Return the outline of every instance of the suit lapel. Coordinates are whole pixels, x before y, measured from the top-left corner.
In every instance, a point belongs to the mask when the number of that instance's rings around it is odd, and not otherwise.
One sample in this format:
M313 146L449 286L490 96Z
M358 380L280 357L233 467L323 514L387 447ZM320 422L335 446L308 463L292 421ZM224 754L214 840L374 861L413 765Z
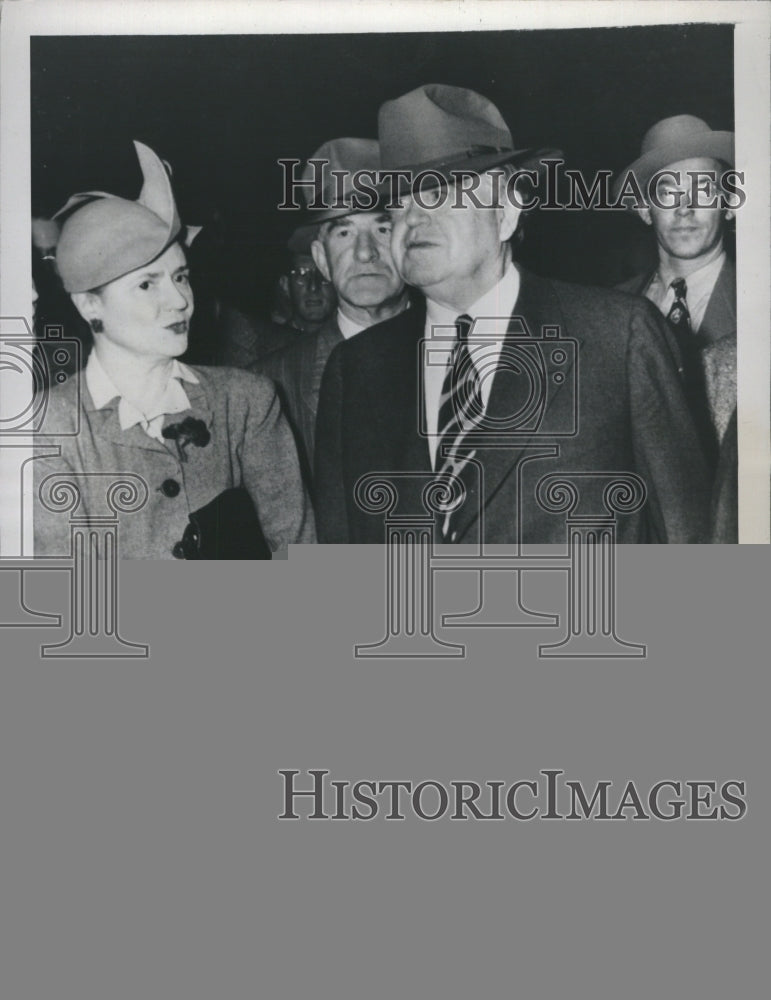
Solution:
M305 404L315 418L323 373L330 355L335 346L343 341L336 319L332 318L319 332L313 341L309 343L307 365L304 359L300 361L300 375L307 373L303 381L303 396Z
M735 266L727 256L715 285L699 330L699 336L711 342L727 336L736 337L736 301Z
M520 291L509 326L502 353L520 348L529 341L542 340L543 327L558 327L560 339L570 335L552 283L519 268L521 277ZM476 457L482 464L484 483L483 505L485 509L515 469L518 461L528 445L541 443L553 445L556 439L548 437L541 438L521 432L496 440L483 430ZM501 376L500 365L494 377L486 412L491 419L503 420L518 412L521 401L512 399L511 377ZM454 521L459 542L479 518L478 494L473 492ZM567 377L561 384L549 383L539 426L543 425L563 400L570 402L569 394L563 394L562 388L571 381L570 372L566 371ZM539 358L539 352L533 344L529 356ZM528 337L522 338L522 327L518 320L523 320ZM489 443L494 442L494 447L484 447L485 439ZM511 510L512 520L519 512Z
M425 323L425 304L421 302L411 307L393 321L393 327L380 342L380 349L367 358L372 367L364 383L366 387L378 386L381 390L362 401L363 406L376 414L375 425L380 444L375 457L367 454L367 469L372 472L416 472L422 475L401 479L399 485L399 509L405 511L423 511L422 491L432 471L427 440L420 432L423 423L420 410L422 404L421 379L421 346Z

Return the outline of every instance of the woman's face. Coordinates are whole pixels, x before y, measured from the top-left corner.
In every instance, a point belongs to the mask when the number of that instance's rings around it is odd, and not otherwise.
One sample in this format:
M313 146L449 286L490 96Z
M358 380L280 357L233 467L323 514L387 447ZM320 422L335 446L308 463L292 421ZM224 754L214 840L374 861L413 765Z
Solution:
M185 254L179 244L173 244L159 257L147 265L109 283L92 296L89 318L101 320L103 331L96 335L134 354L158 358L181 356L187 348L189 323L194 307L193 297Z

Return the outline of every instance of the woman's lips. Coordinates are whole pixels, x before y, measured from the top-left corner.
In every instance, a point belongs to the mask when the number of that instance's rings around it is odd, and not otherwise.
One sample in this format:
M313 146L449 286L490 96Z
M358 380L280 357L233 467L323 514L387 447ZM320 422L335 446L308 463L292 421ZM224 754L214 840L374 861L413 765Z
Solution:
M166 328L177 334L186 334L188 331L188 321L184 320L172 324L168 324Z

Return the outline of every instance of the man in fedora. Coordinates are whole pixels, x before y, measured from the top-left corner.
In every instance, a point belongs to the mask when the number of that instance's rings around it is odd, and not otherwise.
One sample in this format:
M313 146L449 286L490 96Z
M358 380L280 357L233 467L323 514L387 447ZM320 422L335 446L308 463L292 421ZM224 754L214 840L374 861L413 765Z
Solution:
M714 497L737 490L738 468L719 455L720 451L736 455L735 441L725 440L736 433L736 421L731 419L736 407L736 269L724 246L726 227L734 214L721 197L720 177L734 164L734 133L711 130L703 120L690 115L679 115L659 121L644 135L640 157L622 172L620 179L633 173L641 190L647 192L653 178L662 171L657 186L658 198L647 197L647 205L636 209L643 222L652 229L657 241L658 263L654 270L639 274L619 287L647 298L661 311L671 325L681 349L686 396L712 474L719 476ZM717 512L716 537L737 541L738 527L735 522L731 528ZM715 510L727 509L723 500ZM735 504L730 506L735 520Z
M459 543L565 543L565 514L555 511L536 486L549 473L599 473L583 479L581 502L603 510L602 474L628 470L645 482L646 500L640 511L619 520L619 541L701 542L707 538L708 482L696 436L689 417L676 365L676 348L659 313L643 299L541 279L512 263L510 241L520 221L520 205L508 193L513 169L535 169L546 154L516 149L505 121L490 100L463 88L429 84L382 106L378 117L382 167L407 172L404 190L393 203L392 251L401 276L425 294L425 308L414 308L335 348L324 375L317 424L315 500L321 542L383 542L383 520L361 508L354 487L366 474L401 472L398 514L422 514L426 483L446 484L448 469L466 486L464 504L436 518L437 540ZM438 351L424 350L438 330L452 331L453 347L444 347L444 364L437 364ZM433 192L416 190L409 179L433 174L440 180ZM499 171L508 191L490 209ZM534 399L527 372L537 381L540 396ZM557 330L561 343L548 342Z
M322 178L316 189L303 187L308 206L303 224L296 229L290 242L292 248L309 252L321 278L333 287L337 295L337 310L316 332L303 335L284 348L263 358L255 368L274 379L280 388L291 421L298 436L298 445L308 476L312 472L316 415L322 375L328 358L334 347L370 326L395 316L406 308L409 300L404 284L394 265L390 247L391 223L389 215L381 209L353 210L353 183L359 171L378 171L380 166L379 147L375 139L339 138L323 144L311 159L326 164L318 174L307 164L303 175L305 182L314 177ZM343 189L338 191L332 171L342 171ZM325 207L311 209L315 200Z

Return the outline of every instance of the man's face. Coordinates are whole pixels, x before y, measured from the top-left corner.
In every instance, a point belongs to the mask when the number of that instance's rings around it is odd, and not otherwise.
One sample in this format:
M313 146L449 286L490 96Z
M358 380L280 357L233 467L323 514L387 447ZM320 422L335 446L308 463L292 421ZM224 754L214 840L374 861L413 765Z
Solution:
M399 296L404 286L395 266L391 251L391 221L385 212L367 212L354 214L323 222L318 240L311 245L314 257L321 271L332 281L340 299L358 308L373 308Z
M689 171L714 171L718 178L722 169L719 162L711 158L689 158L667 166L665 170L680 173L680 184L671 178L662 178L657 187L660 202L664 205L675 205L679 202L678 207L668 208L651 205L640 211L643 220L653 227L659 245L664 252L672 258L693 260L707 255L722 242L725 221L733 217L733 212L717 207L692 207L692 186ZM719 199L719 187L709 191L710 184L705 177L701 182L702 189L698 195L698 201L704 204Z
M293 317L309 323L321 323L332 314L336 304L334 288L318 270L310 254L295 254L289 276L289 292Z
M107 284L98 292L73 295L75 303L87 320L96 319L101 321L103 329L98 335L135 355L156 358L169 358L181 355L187 349L189 322L194 309L186 257L180 245L175 243L154 261Z
M498 208L476 207L468 197L456 198L455 188L437 189L420 194L420 202L409 194L401 198L397 207L390 212L393 227L392 250L397 269L408 284L418 287L429 299L458 308L465 308L492 286L499 276L501 263L505 255L503 245L516 228L519 211L504 200ZM491 175L483 175L478 197L482 204L491 205L492 183Z

